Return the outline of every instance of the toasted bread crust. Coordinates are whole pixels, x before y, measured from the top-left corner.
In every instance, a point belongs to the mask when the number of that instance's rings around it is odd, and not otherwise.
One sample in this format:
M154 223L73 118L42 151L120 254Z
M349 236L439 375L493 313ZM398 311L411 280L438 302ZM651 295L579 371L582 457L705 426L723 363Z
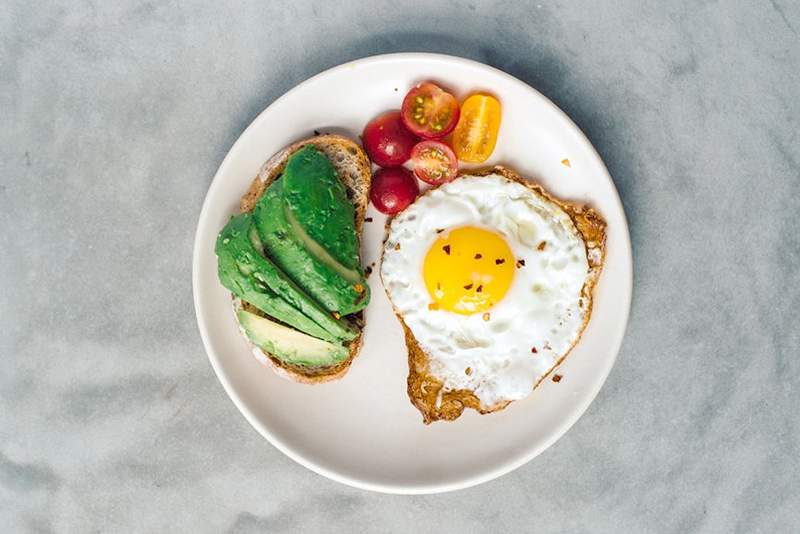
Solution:
M321 135L295 143L279 152L266 161L240 201L240 212L251 212L269 185L281 175L290 156L305 145L313 145L330 159L347 190L348 197L353 203L355 210L355 227L359 240L363 226L371 181L371 165L365 153L354 141L340 135ZM285 363L273 355L251 344L263 357L258 359L268 365L280 376L303 384L316 384L339 379L346 374L353 360L359 353L363 340L364 316L362 311L351 316L358 327L360 333L348 344L349 358L331 367L309 368ZM241 303L243 307L249 311L263 315L261 312L247 303ZM235 300L234 308L238 305Z
M440 420L453 420L458 418L467 407L484 414L498 411L509 405L511 401L503 401L491 406L483 406L475 394L469 390L443 390L444 383L429 372L429 357L421 347L399 313L395 308L395 313L403 328L408 352L409 374L407 380L407 392L412 403L421 413L425 424ZM515 172L502 166L497 166L489 169L469 173L470 176L483 176L497 174L523 185L538 195L558 205L569 215L583 239L587 250L587 259L589 263L589 271L582 290L582 296L584 304L584 319L575 341L560 359L534 384L534 389L561 364L580 339L590 319L592 308L592 293L601 272L605 255L606 223L596 211L582 205L565 202L557 199L548 193L539 185L523 178Z

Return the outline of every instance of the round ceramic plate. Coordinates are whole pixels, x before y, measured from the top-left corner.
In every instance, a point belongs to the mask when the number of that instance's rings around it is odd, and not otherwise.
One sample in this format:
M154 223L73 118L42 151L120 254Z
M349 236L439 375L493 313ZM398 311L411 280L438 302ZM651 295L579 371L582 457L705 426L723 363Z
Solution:
M632 280L631 250L626 220L616 189L600 157L574 123L548 99L518 79L486 65L456 57L428 54L392 54L354 61L323 72L291 90L265 109L241 135L222 163L210 187L201 212L194 245L193 290L199 328L211 363L226 391L247 420L278 449L306 467L335 480L361 488L392 493L432 493L467 487L495 478L528 462L562 436L587 408L605 381L621 344L629 312ZM434 79L461 98L473 91L487 91L499 97L504 111L496 150L486 165L503 164L538 182L559 198L587 203L597 209L608 222L607 260L596 290L592 317L582 339L559 369L561 382L544 381L530 396L497 413L482 416L468 409L457 421L425 425L406 395L407 360L402 332L377 275L369 277L373 297L367 309L363 349L343 380L311 387L284 380L255 360L233 317L230 295L217 280L214 246L217 233L238 209L239 200L265 160L289 143L312 136L314 131L343 133L357 139L365 124L382 111L399 108L405 92L416 82ZM364 265L379 261L385 218L370 207L362 241Z

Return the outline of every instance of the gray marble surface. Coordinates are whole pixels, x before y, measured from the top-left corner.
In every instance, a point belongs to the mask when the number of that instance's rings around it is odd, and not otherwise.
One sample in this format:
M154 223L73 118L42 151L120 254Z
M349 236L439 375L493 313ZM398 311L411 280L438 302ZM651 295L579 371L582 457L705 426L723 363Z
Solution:
M451 532L478 531L641 532L788 532L800 529L800 139L800 3L793 0L690 1L492 2L328 2L95 2L37 3L5 0L0 9L0 532ZM594 405L563 439L524 468L491 483L450 494L422 497L387 496L351 489L307 471L271 447L240 416L211 371L195 325L190 280L193 231L210 178L240 131L271 101L308 76L350 59L391 51L436 51L474 58L515 74L554 100L584 129L607 163L625 204L634 245L635 291L628 333L616 366Z

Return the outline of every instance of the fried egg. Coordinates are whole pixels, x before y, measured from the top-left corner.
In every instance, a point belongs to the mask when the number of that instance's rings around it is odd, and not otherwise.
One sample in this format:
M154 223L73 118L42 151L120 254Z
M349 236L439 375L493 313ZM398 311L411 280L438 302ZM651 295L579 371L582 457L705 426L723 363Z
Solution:
M521 184L496 173L484 176L465 176L427 192L391 221L381 266L381 278L395 310L428 358L428 373L443 384L442 391L470 390L479 400L481 408L488 410L526 396L572 347L583 331L588 305L581 293L590 270L585 241L570 217L559 204Z

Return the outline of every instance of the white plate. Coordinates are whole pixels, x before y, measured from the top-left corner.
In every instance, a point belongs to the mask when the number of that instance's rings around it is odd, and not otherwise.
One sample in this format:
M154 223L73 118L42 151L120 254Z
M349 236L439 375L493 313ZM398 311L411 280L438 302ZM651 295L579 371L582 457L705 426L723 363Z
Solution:
M495 478L528 462L562 436L587 408L606 379L621 344L629 312L632 280L631 251L626 219L616 190L602 160L575 124L545 97L513 76L470 60L435 54L391 54L355 61L326 71L293 88L262 112L238 139L222 163L207 193L198 224L193 257L193 290L198 324L210 361L229 396L251 424L277 448L302 465L335 480L361 488L392 493L433 493L467 487ZM256 361L239 332L231 310L230 295L216 280L215 236L238 207L239 200L265 159L292 142L311 136L314 130L343 132L356 139L368 120L384 110L399 108L404 92L415 83L427 79L437 80L460 96L481 89L498 95L504 110L497 148L488 164L503 163L541 182L547 190L561 198L587 202L599 210L608 222L607 261L595 294L594 313L582 339L558 371L564 378L558 383L547 380L527 398L498 413L482 416L468 409L457 422L438 422L426 427L406 396L407 359L401 329L393 314L378 276L369 277L373 297L366 313L367 324L363 349L343 380L316 386L301 385L282 379ZM364 263L378 262L385 218L370 208L363 243ZM560 162L569 158L570 168Z

